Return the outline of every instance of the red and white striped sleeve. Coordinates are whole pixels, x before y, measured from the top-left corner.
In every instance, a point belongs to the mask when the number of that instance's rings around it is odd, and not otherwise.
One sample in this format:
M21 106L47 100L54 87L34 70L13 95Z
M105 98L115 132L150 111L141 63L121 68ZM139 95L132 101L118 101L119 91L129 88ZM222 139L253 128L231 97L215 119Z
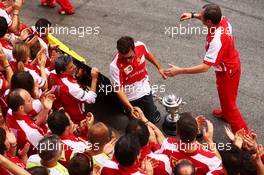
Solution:
M70 94L76 99L80 101L85 102L89 104L91 104L95 103L97 95L96 93L92 91L88 91L88 92L82 89L79 85L80 84L74 83L70 81L66 78L63 78L62 81L68 88L68 90L69 94Z

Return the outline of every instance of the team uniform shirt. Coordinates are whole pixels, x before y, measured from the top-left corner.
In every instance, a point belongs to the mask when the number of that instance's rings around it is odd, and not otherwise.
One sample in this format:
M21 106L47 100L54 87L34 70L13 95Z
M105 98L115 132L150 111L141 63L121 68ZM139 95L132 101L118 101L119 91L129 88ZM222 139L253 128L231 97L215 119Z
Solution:
M12 20L10 15L2 8L0 8L0 16L5 18L9 27L12 25Z
M35 82L36 80L38 83L39 88L41 88L45 85L45 81L40 75L40 71L35 67L29 64L24 64L25 68L25 71L28 71L32 76Z
M184 150L181 150L182 148L181 144L185 144L174 138L168 138L166 139L165 139L161 146L160 150L156 151L156 153L161 153L165 154L169 157L171 164L172 168L174 169L178 161L182 159L186 159L191 161L196 168L196 174L199 175L223 175L224 173L222 165L222 161L218 158L217 158L215 154L207 150L204 146L197 143L193 144L196 146L196 150L191 153L184 152Z
M17 140L17 144L19 148L23 148L26 143L30 143L32 149L36 147L41 139L44 137L45 133L42 128L35 124L33 120L27 115L18 115L14 114L10 115L11 114L7 113L7 119L6 117L7 124L11 130L12 130L15 135Z
M68 163L73 156L77 153L82 153L89 149L92 149L88 146L88 142L85 142L80 139L74 135L72 134L69 135L61 136L60 137L63 148L63 150L61 158L59 162L66 167L67 167Z
M151 150L151 146L149 145L147 145L141 148L140 157L138 163L139 168L141 165L141 164L145 158L151 158L149 159L154 160L156 165L157 165L154 169L154 175L168 175L172 174L172 169L170 163L170 161L167 155L163 154L159 154L153 153Z
M69 175L68 171L64 166L59 163L57 163L57 165L51 168L48 168L50 172L50 175ZM27 168L30 168L38 166L42 166L41 163L41 157L40 159L39 155L35 154L35 155L30 156L27 162Z
M62 75L58 75L59 79L56 80L57 84L55 94L64 110L69 114L71 118L74 123L78 123L85 118L84 114L85 110L85 103L91 104L95 103L96 98L97 94L92 91L86 91L82 89L80 84L72 76Z
M14 60L12 53L12 51L13 47L4 39L2 38L1 37L0 42L2 46L3 51L6 55L9 61ZM7 22L9 28L12 24L12 20L10 15L1 7L0 8L0 16L5 18Z
M116 162L111 160L108 160L103 163L105 163L103 168L101 172L101 175L132 175L146 175L146 173L139 168L138 165L134 165L127 167L122 166Z
M103 167L106 163L108 161L112 159L105 154L106 153L102 153L97 155L92 156L94 165L94 168L95 172L101 172L101 171Z
M209 32L206 38L207 42L205 49L206 49L206 53L203 62L208 65L215 67L215 71L229 71L230 75L231 74L238 70L240 67L240 61L239 54L236 49L235 46L234 41L234 37L232 33L232 27L226 17L222 17L221 22L212 29L210 30L209 28Z
M0 44L2 45L2 49L5 55L7 56L9 62L10 61L14 61L13 54L12 55L13 46L9 43L3 38L0 38Z
M39 69L34 66L30 64L24 64L24 71L26 71L30 73L34 80L34 82L38 82L39 93L38 96L41 96L42 90L41 92L41 88L45 85L45 80L41 77L41 73ZM17 70L17 62L15 61L11 61L10 64L14 72L18 71Z
M4 96L3 95L7 88L7 82L4 76L4 74L3 76L0 72L0 96Z
M144 44L144 43L137 41L135 44L135 56L132 61L128 63L120 58L121 57L119 53L116 54L113 59L112 63L110 65L110 79L112 83L115 88L122 87L130 102L138 99L150 93L151 89L150 85L149 80L148 72L146 66L146 57L148 57L149 52L147 48Z
M6 112L7 108L7 104L5 100L3 95L5 91L7 88L7 82L3 75L0 74L0 105L2 109L2 112Z
M25 167L26 169L26 166L23 162L22 160L17 157L12 155L13 154L7 153L6 156L7 160L8 159L15 164L20 167L24 169ZM12 173L0 166L0 174L3 175L13 175Z

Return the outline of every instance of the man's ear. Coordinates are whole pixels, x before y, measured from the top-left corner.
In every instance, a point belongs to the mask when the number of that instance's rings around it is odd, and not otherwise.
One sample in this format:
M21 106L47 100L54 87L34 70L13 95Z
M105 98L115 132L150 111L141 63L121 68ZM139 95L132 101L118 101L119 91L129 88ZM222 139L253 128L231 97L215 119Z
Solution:
M24 112L24 106L22 105L20 105L18 109L18 111L23 112Z
M71 129L70 124L68 127L67 125L63 134L70 134L71 130L70 132Z

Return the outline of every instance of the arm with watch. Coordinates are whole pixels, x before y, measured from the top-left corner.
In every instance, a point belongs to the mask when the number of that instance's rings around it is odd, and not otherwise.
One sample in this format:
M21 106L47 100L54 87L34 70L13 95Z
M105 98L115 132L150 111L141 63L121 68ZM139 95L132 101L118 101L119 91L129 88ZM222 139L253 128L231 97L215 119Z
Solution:
M192 12L187 12L183 13L180 17L180 21L183 21L193 18L201 20L201 14L200 13Z
M11 26L9 26L9 32L16 33L14 32L18 32L20 24L19 15L19 13L23 3L23 0L15 0L13 7L12 5L13 9L12 20Z

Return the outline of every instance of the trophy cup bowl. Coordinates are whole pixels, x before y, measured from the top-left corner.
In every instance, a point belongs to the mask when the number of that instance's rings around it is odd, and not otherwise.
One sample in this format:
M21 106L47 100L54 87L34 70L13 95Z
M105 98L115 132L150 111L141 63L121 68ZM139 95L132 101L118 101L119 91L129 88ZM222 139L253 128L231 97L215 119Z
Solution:
M168 113L165 116L164 121L162 125L162 128L164 132L168 135L175 136L176 134L176 124L180 117L179 113L179 109L180 111L182 105L186 104L187 103L183 102L182 98L178 97L174 95L167 95L162 98L162 103Z

